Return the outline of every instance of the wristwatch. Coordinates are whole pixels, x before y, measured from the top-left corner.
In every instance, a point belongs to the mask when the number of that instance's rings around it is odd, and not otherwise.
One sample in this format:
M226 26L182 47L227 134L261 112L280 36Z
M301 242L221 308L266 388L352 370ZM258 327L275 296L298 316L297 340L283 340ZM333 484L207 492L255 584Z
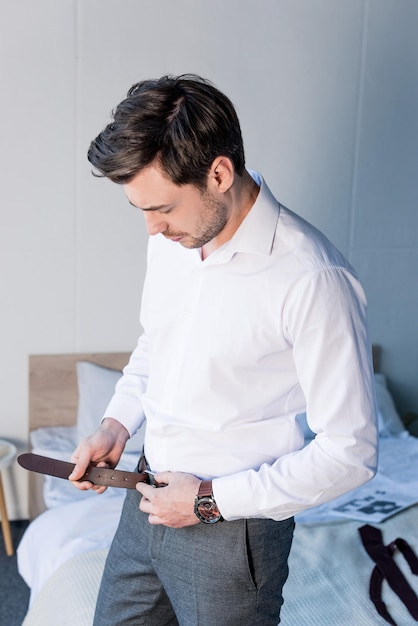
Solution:
M213 497L212 488L212 480L205 480L207 481L202 481L199 487L198 493L195 498L194 512L200 521L207 524L213 524L223 520L222 516Z

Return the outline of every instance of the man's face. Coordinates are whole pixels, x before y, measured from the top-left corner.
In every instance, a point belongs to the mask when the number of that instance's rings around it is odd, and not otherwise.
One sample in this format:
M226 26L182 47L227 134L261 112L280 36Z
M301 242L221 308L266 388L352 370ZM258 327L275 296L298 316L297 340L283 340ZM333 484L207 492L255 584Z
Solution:
M123 186L130 203L143 211L149 235L163 234L167 238L181 244L187 248L199 248L211 241L221 233L228 221L228 210L226 205L206 189L203 193L193 185L176 185L156 166L150 166L140 172L128 183Z

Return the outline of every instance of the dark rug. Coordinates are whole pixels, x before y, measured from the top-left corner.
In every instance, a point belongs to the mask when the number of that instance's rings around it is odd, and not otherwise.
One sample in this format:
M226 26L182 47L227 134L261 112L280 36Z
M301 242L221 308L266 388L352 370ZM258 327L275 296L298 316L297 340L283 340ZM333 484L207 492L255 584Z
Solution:
M18 573L17 568L17 559L16 554L10 557L6 555L2 533L0 532L0 619L0 626L21 626L27 611L30 590ZM27 520L10 521L14 549L15 551L23 534L29 523Z

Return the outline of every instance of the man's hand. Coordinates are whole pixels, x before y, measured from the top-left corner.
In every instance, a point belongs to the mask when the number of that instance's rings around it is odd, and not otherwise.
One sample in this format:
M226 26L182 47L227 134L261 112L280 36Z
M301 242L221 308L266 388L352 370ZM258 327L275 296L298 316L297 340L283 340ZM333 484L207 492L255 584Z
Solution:
M102 423L99 429L80 443L72 455L71 460L75 464L75 468L69 478L72 481L76 481L82 477L86 471L88 466L92 463L100 467L105 467L114 468L118 463L127 441L130 435L123 425L111 418L106 418ZM89 481L73 482L74 486L81 490L93 489L99 494L105 491L107 487L99 486L95 486Z
M194 525L200 522L194 513L194 501L197 494L201 480L195 476L179 472L160 472L155 475L155 481L160 484L165 484L166 486L160 488L156 488L145 483L138 483L136 488L143 496L140 503L140 509L144 512L149 514L149 522L152 524L160 524L174 528L179 528Z

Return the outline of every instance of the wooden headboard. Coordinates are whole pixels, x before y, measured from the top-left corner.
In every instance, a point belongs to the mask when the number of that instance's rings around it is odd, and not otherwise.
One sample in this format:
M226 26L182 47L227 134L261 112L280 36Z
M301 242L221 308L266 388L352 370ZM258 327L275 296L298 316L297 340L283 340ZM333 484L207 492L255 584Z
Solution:
M59 355L30 355L29 360L29 430L47 426L70 426L76 424L78 399L76 363L80 361L87 361L109 368L120 370L126 365L129 359L130 353L124 352L120 353L86 353Z
M78 398L77 375L76 364L80 361L86 361L117 370L122 370L129 360L130 353L86 353L59 355L30 355L29 360L29 432L41 427L62 426L72 426L76 424L77 418ZM46 509L43 498L43 476L29 472L29 515L32 520Z

